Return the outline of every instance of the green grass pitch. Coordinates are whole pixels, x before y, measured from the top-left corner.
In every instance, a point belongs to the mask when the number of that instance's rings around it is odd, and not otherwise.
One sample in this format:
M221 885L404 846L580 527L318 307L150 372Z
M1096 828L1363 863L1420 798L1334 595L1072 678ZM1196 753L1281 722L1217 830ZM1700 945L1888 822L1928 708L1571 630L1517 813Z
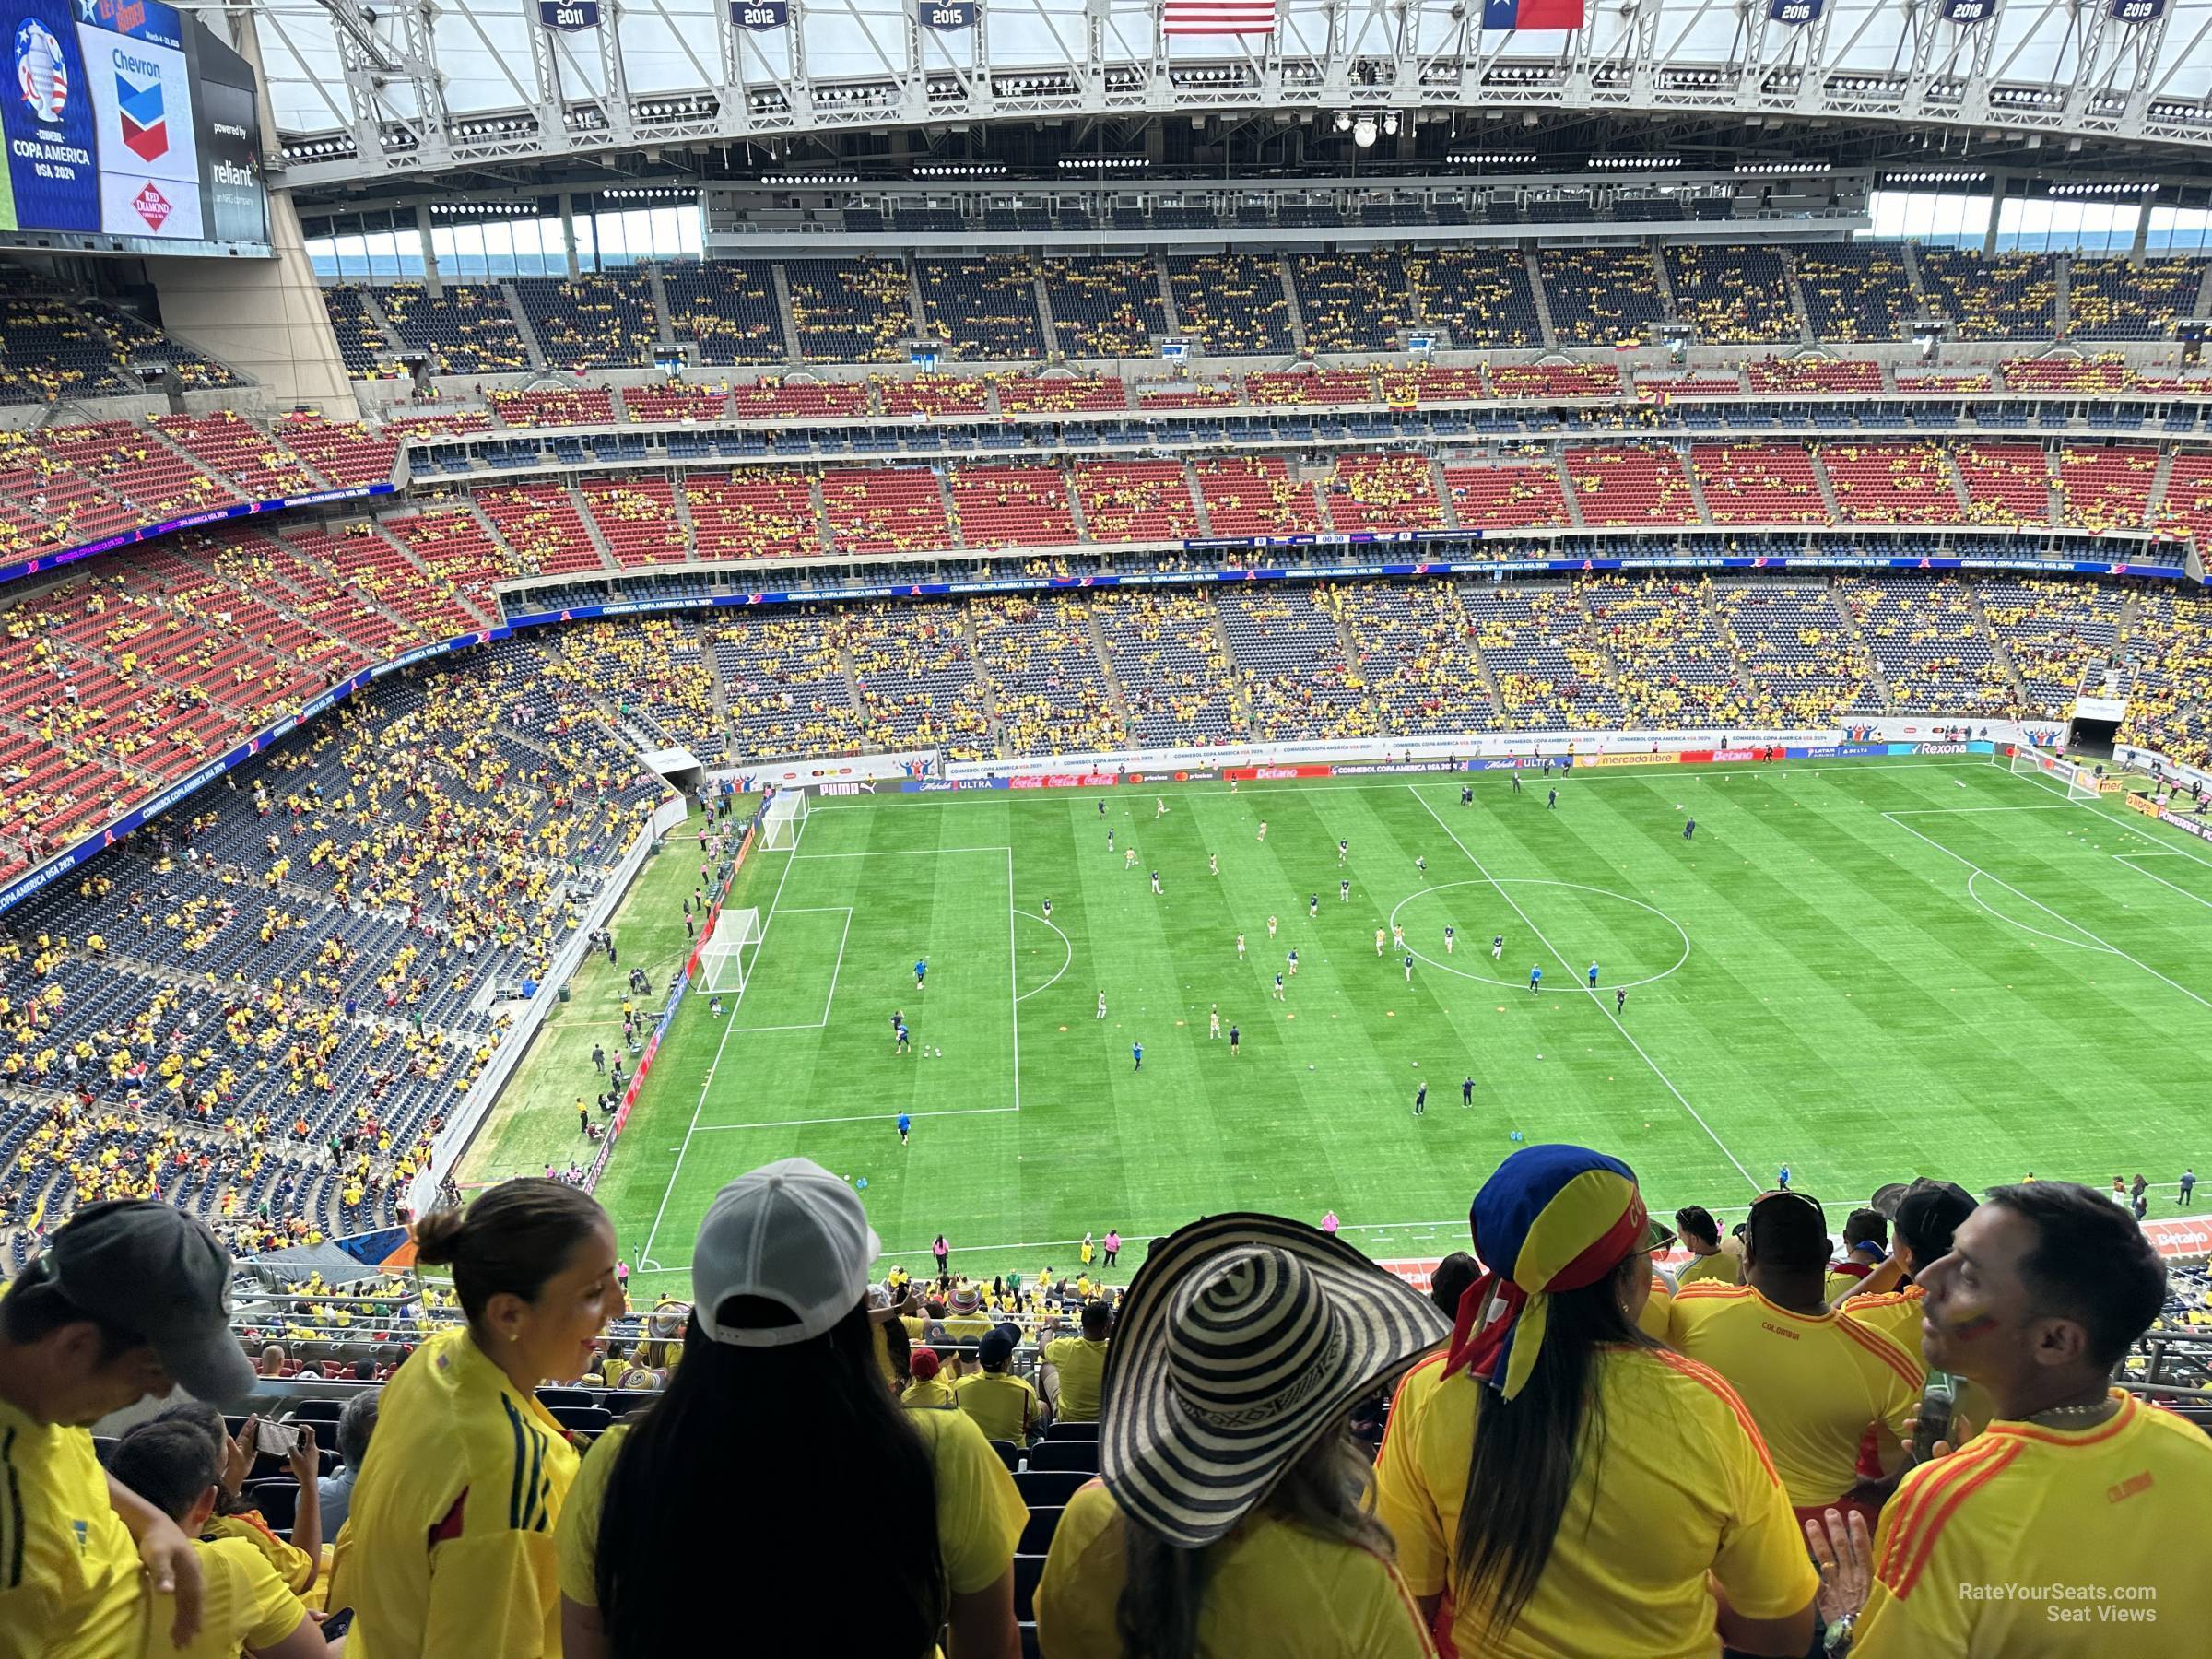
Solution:
M1371 1254L1423 1258L1464 1244L1470 1195L1520 1135L1607 1148L1634 1165L1655 1211L1691 1202L1739 1209L1787 1163L1836 1225L1881 1182L1928 1171L1977 1186L2038 1175L2171 1182L2194 1151L2212 975L2212 849L2108 802L2081 805L1982 759L1588 771L1513 788L1507 773L1386 776L1293 784L1199 783L1152 789L869 796L817 802L796 854L755 854L731 900L768 918L749 991L717 1020L696 993L673 1029L601 1189L642 1288L683 1290L689 1237L717 1187L747 1168L798 1153L858 1179L887 1251L919 1266L940 1230L970 1271L1074 1269L1074 1239L1119 1228L1125 1276L1150 1237L1207 1212L1253 1207L1317 1219L1329 1207ZM521 1101L468 1173L479 1180L575 1155L569 1094L588 1081L592 998L587 987L533 1053ZM678 897L697 870L679 839L631 901L624 929L672 961L682 943ZM1207 1034L1213 1006L1243 1032L1240 1057ZM1395 922L1418 958L1409 982L1398 948L1373 939ZM906 1012L916 1051L893 1053L892 1012ZM1279 1003L1271 989L1292 947L1300 966Z

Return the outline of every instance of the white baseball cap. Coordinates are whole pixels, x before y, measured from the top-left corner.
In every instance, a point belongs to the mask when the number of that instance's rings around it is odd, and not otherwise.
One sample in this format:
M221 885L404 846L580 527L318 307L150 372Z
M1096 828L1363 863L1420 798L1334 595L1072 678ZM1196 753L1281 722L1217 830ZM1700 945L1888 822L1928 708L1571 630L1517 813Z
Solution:
M761 1347L792 1345L823 1335L860 1305L868 1287L868 1268L882 1249L855 1193L845 1182L807 1159L792 1157L748 1172L723 1188L710 1206L694 1245L691 1271L695 1318L700 1334L718 1343ZM724 1300L734 1296L757 1296L789 1310L795 1323L765 1326L722 1326L713 1314Z

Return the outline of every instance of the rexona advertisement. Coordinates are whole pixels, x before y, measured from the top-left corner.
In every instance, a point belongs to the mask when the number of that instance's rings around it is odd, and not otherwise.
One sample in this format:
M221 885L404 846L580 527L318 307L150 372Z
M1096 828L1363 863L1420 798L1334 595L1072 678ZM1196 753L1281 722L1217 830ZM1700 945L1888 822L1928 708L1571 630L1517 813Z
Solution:
M212 244L266 244L266 212L259 159L258 115L249 67L200 26L155 0L0 0L0 24L9 49L10 76L0 95L7 161L0 192L0 239L36 245L39 231L70 233L57 245L138 253L213 252Z

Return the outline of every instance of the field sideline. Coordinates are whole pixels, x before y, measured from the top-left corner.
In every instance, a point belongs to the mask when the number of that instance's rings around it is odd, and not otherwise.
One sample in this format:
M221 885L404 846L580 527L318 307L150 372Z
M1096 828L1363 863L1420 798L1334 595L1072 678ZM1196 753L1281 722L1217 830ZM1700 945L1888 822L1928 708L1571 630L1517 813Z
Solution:
M867 1206L888 1251L916 1263L942 1230L959 1265L993 1271L1073 1267L1072 1241L1117 1227L1133 1246L1199 1214L1241 1207L1337 1215L1373 1254L1423 1256L1464 1243L1467 1198L1520 1134L1609 1148L1634 1164L1654 1206L1740 1206L1789 1162L1794 1184L1830 1202L1833 1225L1881 1181L1928 1171L1981 1186L2034 1172L2097 1181L2141 1170L2170 1194L2201 1115L2188 1038L2212 1004L2212 858L2198 841L1979 760L1947 759L1535 775L1430 774L1397 780L840 798L816 802L797 854L755 854L732 898L769 921L749 991L717 1020L695 994L666 1041L600 1191L646 1287L679 1288L691 1230L719 1184L757 1163L800 1152L868 1183ZM561 1116L573 1156L580 1024L572 1008L547 1031L463 1174L476 1181L542 1168L543 1113ZM629 901L618 930L654 956L681 950L680 898L697 864L679 833ZM1241 1056L1206 1035L1212 1006L1243 1033ZM917 1053L892 1053L891 1012L905 1011ZM900 1147L893 1118L914 1115L912 1145Z

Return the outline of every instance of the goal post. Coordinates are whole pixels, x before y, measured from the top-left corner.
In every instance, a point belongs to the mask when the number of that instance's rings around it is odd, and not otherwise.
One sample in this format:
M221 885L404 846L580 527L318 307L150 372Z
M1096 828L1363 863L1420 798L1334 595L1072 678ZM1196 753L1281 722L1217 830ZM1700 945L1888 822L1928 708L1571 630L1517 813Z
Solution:
M2009 752L2008 771L2016 775L2039 775L2056 784L2062 785L2068 800L2094 801L2100 798L2102 792L2099 782L2088 769L2056 755L2024 745L2013 745Z
M742 995L750 977L764 932L759 911L751 907L721 912L712 935L700 948L699 962L701 985L712 994Z
M762 818L763 848L768 851L794 851L807 817L807 792L801 787L778 792L768 803Z

